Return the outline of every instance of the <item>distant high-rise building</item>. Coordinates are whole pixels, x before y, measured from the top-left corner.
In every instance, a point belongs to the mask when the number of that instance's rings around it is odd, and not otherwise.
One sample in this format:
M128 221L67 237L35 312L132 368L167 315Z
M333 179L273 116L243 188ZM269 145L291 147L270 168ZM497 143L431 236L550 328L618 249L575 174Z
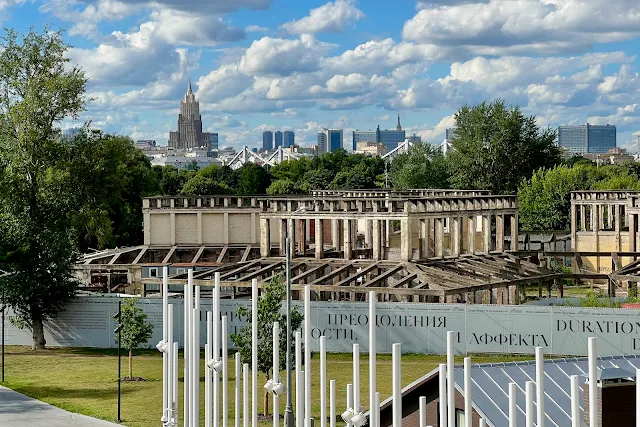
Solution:
M400 128L400 131L398 128L390 130L388 129L382 131L378 125L377 130L357 130L352 132L352 143L353 151L357 151L357 143L363 142L384 143L387 147L388 151L390 151L397 147L399 143L403 142L405 139L405 131Z
M263 151L273 150L273 132L269 131L264 131L263 134L263 142L262 147Z
M218 150L219 145L219 135L216 131L216 133L210 133L210 150Z
M572 126L560 126L558 129L558 145L566 149L570 155L580 155L586 153L608 153L609 149L616 147L616 143L617 133L615 125L590 125L588 122L586 125Z
M187 149L202 148L211 149L211 142L212 134L207 132L202 132L202 121L199 109L199 103L196 99L192 89L191 80L189 80L189 86L184 98L180 105L180 112L178 118L178 131L174 132L170 132L169 141L169 147L177 149Z
M292 131L284 131L283 136L283 144L284 148L289 148L294 146L295 144L295 133Z
M325 129L318 130L318 155L334 151L338 149L343 148L343 129Z
M414 133L414 134L407 137L408 140L412 143L420 143L422 142L422 138Z
M397 117L397 122L396 131L402 131L402 127L401 125L399 111Z
M327 136L326 129L325 129L318 131L317 138L317 148L318 146L317 155L321 155L327 152Z
M283 135L281 131L277 131L275 132L274 147L272 148L276 149L281 146L282 146L283 139Z

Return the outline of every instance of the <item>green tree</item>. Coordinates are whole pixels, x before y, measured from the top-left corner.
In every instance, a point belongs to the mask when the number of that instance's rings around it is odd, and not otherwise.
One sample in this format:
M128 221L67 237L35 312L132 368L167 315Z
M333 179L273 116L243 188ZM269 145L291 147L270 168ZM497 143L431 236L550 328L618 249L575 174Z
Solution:
M266 194L266 189L271 184L271 180L266 168L251 162L246 164L234 171L237 178L236 194L241 195L262 195Z
M464 105L455 115L456 127L456 134L452 140L454 151L450 154L451 178L452 187L468 189L486 189L495 194L514 193L522 180L530 178L534 171L542 167L552 167L559 162L559 152L555 144L555 130L541 130L536 122L535 116L525 116L519 107L507 107L502 99L489 103L485 102L475 106Z
M313 190L326 190L330 188L330 185L335 175L332 171L323 169L313 169L315 170L310 170L305 173L302 180L301 188L307 193Z
M142 309L137 306L138 298L126 298L121 307L121 314L120 318L122 341L121 345L129 352L128 362L129 374L129 379L133 379L132 368L133 370L133 351L149 341L152 335L153 329L152 323L147 320L148 316ZM116 333L116 342L118 338L118 333Z
M286 288L279 276L266 283L258 300L258 370L266 375L268 379L273 377L273 322L279 322L280 328L279 340L280 348L280 371L286 369L286 314L282 314L282 302L286 294ZM241 355L242 363L251 363L252 347L252 337L251 324L230 337L234 345L238 348ZM292 307L291 318L291 326L292 332L299 329L303 320L303 315L296 309ZM249 308L241 307L237 309L238 316L251 320L252 312ZM264 400L265 416L268 416L268 396L265 392ZM290 340L292 357L295 353L295 342L292 334Z
M192 176L194 172L188 172L182 171L172 166L153 166L153 171L155 172L160 184L161 194L169 196L170 195L178 195L186 183Z
M288 179L279 179L274 181L273 181L266 191L267 195L277 196L290 195L297 194L301 192L297 185L292 181Z
M187 181L181 191L181 194L186 195L216 195L231 194L232 190L228 185L223 182L220 182L200 174L196 174L194 177Z
M70 64L66 54L69 47L63 40L61 32L53 32L47 26L41 34L32 29L25 36L8 29L0 44L0 158L3 166L0 178L0 269L13 273L0 281L0 285L6 293L7 303L16 313L18 321L33 332L33 349L43 349L46 343L43 328L43 321L56 315L74 295L79 282L74 279L72 269L77 258L76 240L69 213L77 204L74 189L70 186L64 156L66 150L57 128L64 118L76 118L84 109L86 80L84 72L79 68Z
M74 227L79 233L79 247L84 252L90 247L99 249L117 246L132 246L142 244L143 237L142 222L142 197L160 194L161 185L157 175L152 169L149 161L144 154L133 145L133 141L127 137L85 131L68 144L68 173L77 198L79 207L70 212Z
M408 153L404 153L399 155L392 161L390 175L394 188L399 189L430 188L449 188L449 172L446 157L438 150L427 143L415 144Z

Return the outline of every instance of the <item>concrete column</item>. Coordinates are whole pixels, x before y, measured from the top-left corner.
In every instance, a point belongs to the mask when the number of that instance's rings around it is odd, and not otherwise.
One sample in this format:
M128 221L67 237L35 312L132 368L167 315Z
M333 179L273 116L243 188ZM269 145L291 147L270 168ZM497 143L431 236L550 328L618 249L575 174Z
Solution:
M229 244L230 240L229 235L229 214L230 213L227 212L223 213L223 240L224 244ZM229 200L225 198L225 203Z
M599 242L599 238L600 210L599 206L595 205L592 208L592 218L594 242L594 251L600 251ZM596 257L596 271L600 271L600 257Z
M491 215L484 215L482 218L483 223L482 224L483 249L483 253L489 253L491 250L491 240L492 236L491 221Z
M590 230L588 230L593 232L593 231L597 229L597 222L596 217L597 209L597 205L591 205L589 206L590 210Z
M451 247L452 251L452 255L456 256L460 256L462 249L462 218L460 217L450 218L450 220L452 225L452 229L450 233L452 241Z
M296 255L296 220L294 219L288 219L289 234L290 242L290 255L293 259Z
M306 253L307 243L307 238L309 234L307 232L309 225L309 221L305 219L299 219L298 222L298 227L296 227L300 232L298 240L298 250L304 257Z
M175 213L170 213L170 245L175 247L176 243L176 224ZM227 229L225 227L225 233L228 233Z
M341 241L340 234L341 236L340 224L340 220L338 219L332 219L331 221L332 239L332 244L335 248L338 253L340 252L341 248Z
M431 256L430 251L430 238L429 219L420 220L421 230L421 252L420 254L421 258L428 258Z
M468 228L468 253L475 254L476 228L476 216L472 216L467 218Z
M607 207L607 228L609 229L613 229L613 219L614 205L610 204L608 204ZM615 205L616 207L619 205Z
M381 234L381 220L372 220L372 234L373 232L372 241L372 258L377 261L382 259Z
M579 206L580 210L580 219L581 231L586 231L586 207L585 205L581 205Z
M630 213L628 216L629 220L629 251L634 252L638 249L636 244L637 238L636 226L636 222L637 220L636 215Z
M390 221L385 219L384 224L384 237L385 235L384 243L385 241L384 246L387 248L391 247L390 243L391 233Z
M197 230L197 243L198 245L202 245L203 241L203 233L202 218L202 214L203 213L199 212L196 214ZM252 227L252 230L255 230L255 227ZM255 224L255 222L252 223Z
M323 224L323 219L316 218L314 222L315 224L315 258L320 259L324 258L324 247Z
M435 242L435 253L436 257L444 257L444 218L437 218L433 221L435 221L435 234L434 238Z
M144 222L143 220L144 226L144 245L151 245L151 214L149 213L145 213L143 214ZM132 282L127 282L130 283Z
M496 215L496 251L500 252L504 252L504 234L505 228L504 219L504 215Z
M343 249L344 253L344 259L349 261L352 257L353 244L352 239L352 229L354 228L351 219L343 219L343 227L344 245Z
M599 229L602 230L605 228L605 205L599 205Z
M575 251L577 240L577 219L578 221L577 214L577 206L574 204L572 204L571 207L570 221L571 225L571 239L572 247Z
M373 224L372 220L367 219L365 222L366 223L365 228L366 226L365 235L365 247L370 248L372 247L373 241L372 243L373 237Z
M613 216L610 210L609 217L612 221L614 230L616 234L615 236L616 242L615 246L617 251L622 251L621 236L620 218L621 206L617 204L613 206L614 215Z
M287 220L285 218L284 220L280 220L279 235L279 252L280 256L286 256L286 250L285 245L286 247L287 224Z
M518 251L519 247L518 242L518 214L516 214L511 216L511 250L514 251Z
M408 261L412 259L412 235L410 227L410 223L409 219L401 219L400 223L401 225L400 245L401 251L401 261Z
M260 234L261 238L260 242L260 247L261 257L270 257L270 220L266 218L261 218L260 223L260 228L261 232Z

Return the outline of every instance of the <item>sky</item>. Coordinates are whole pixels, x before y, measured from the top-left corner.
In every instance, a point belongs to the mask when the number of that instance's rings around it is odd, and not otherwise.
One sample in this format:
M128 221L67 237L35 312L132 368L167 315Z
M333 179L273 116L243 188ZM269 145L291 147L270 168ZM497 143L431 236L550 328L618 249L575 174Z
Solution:
M139 139L153 139L166 146L170 130L176 130L179 105L191 77L200 107L205 130L220 134L220 147L260 147L264 130L295 130L297 144L314 144L319 127L345 128L345 144L353 129L395 128L398 111L404 128L437 145L443 140L445 129L454 125L453 115L462 105L500 98L534 116L542 127L575 124L615 124L618 128L618 146L637 150L638 142L632 134L640 129L640 60L640 2L633 0L329 0L0 0L0 23L26 33L31 26L41 31L47 23L64 30L72 63L78 64L87 72L90 101L80 121L91 120L93 127ZM81 125L65 120L62 127Z

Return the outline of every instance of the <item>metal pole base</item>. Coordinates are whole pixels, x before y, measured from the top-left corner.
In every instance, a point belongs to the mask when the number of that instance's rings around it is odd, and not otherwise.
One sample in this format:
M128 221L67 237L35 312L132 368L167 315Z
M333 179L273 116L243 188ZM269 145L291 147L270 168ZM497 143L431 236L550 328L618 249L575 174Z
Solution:
M284 418L284 426L287 427L295 427L295 424L294 415L293 411L285 411Z

